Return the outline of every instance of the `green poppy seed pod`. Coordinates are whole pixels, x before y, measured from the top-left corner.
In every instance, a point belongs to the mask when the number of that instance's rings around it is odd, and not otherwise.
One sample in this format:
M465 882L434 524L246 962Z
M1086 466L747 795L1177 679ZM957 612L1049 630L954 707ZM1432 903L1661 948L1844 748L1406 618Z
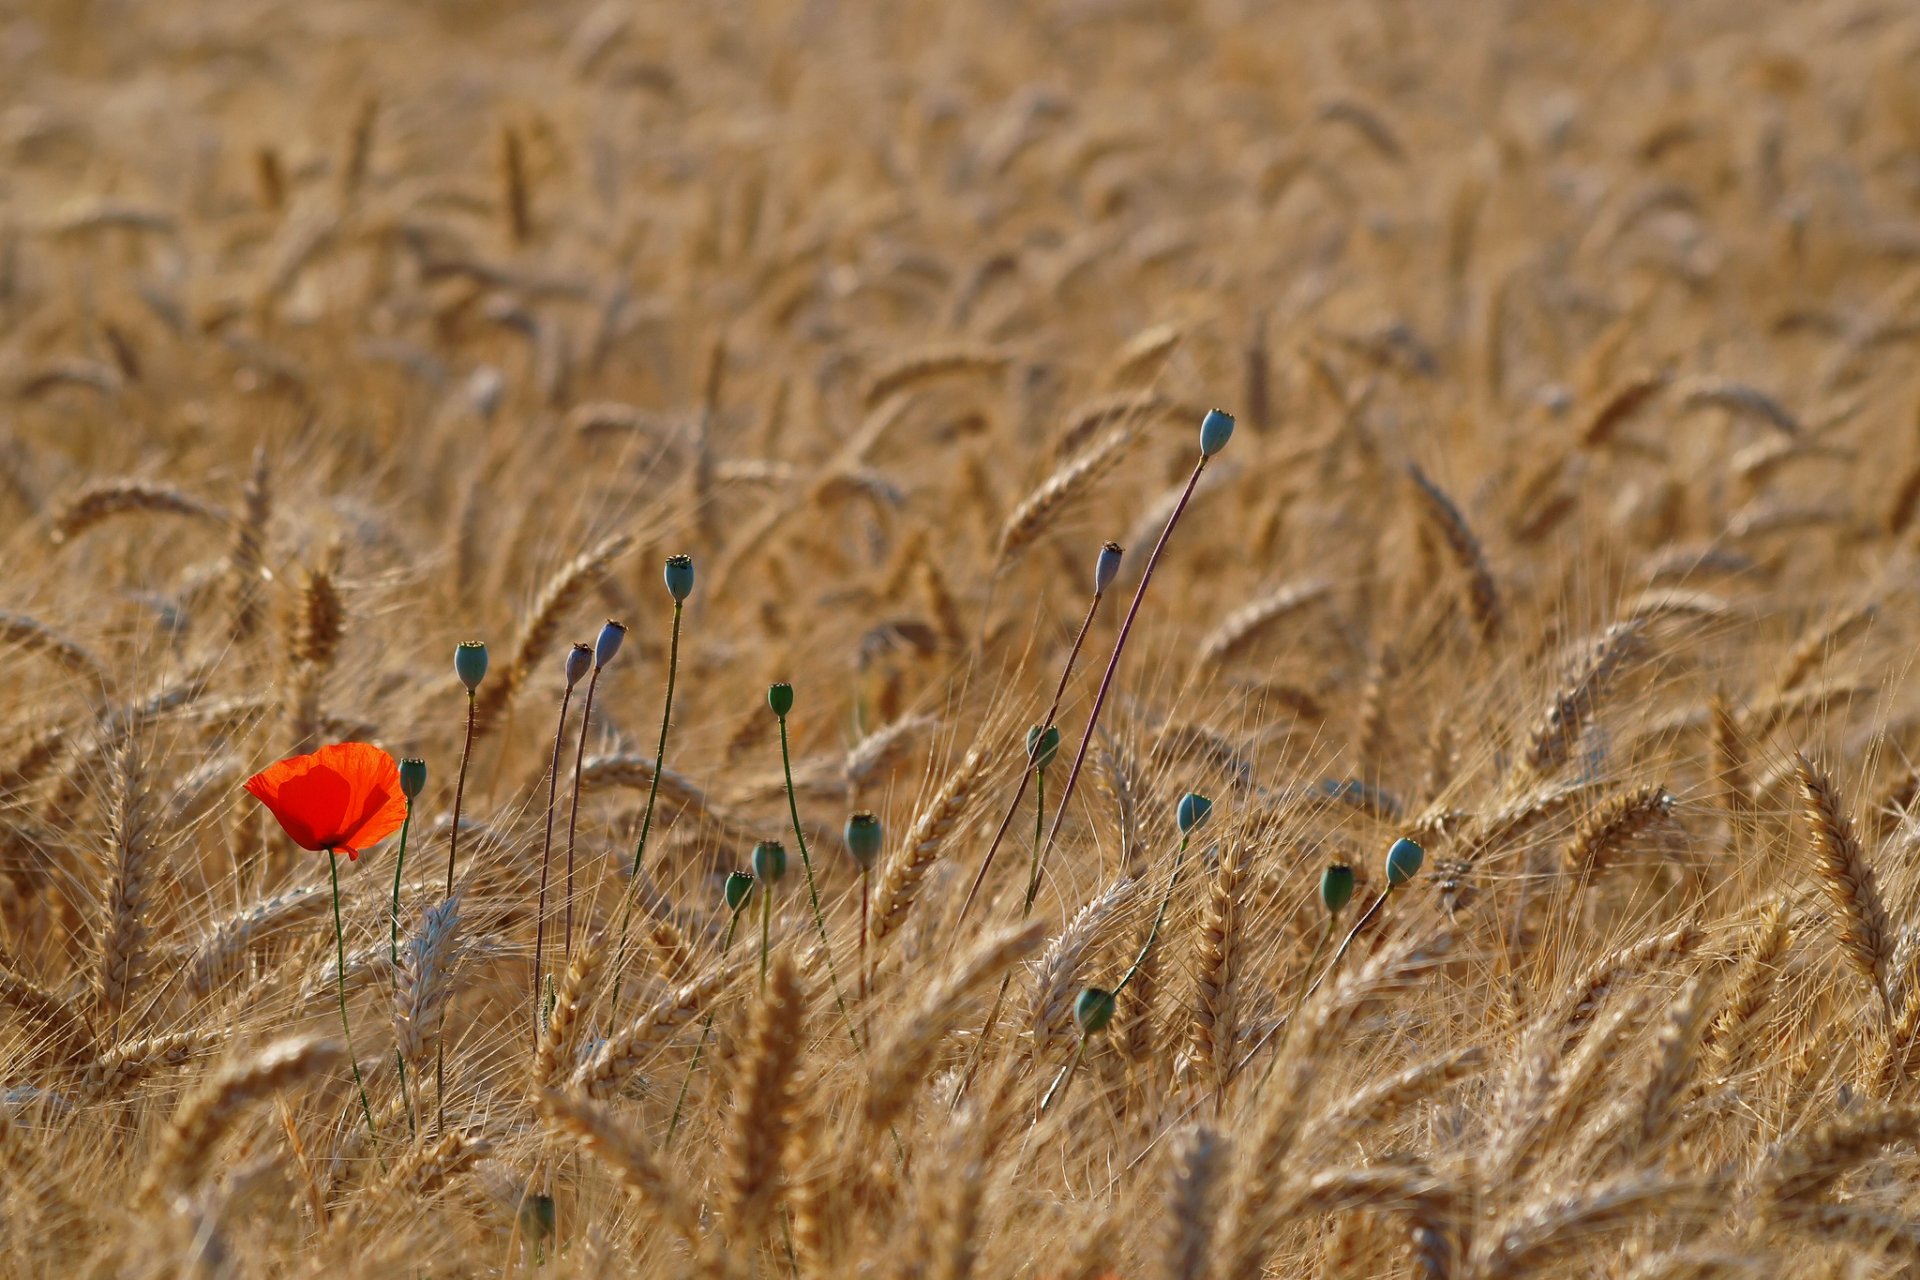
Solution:
M1409 838L1402 837L1394 842L1387 853L1386 866L1389 885L1395 887L1404 884L1415 876L1422 866L1425 854L1422 846Z
M692 556L680 554L668 558L665 563L664 574L665 583L670 593L677 602L686 600L692 593L695 583L695 571Z
M1095 579L1096 594L1104 594L1117 575L1124 556L1123 548L1117 542L1107 541L1101 548L1096 562Z
M871 869L881 852L883 841L882 824L876 815L867 811L859 811L849 817L844 832L845 842L854 859L863 870Z
M627 629L625 625L609 618L603 626L594 648L594 664L596 668L604 667L612 662L621 648Z
M571 648L566 659L565 668L566 688L571 690L586 676L592 664L593 656L593 648L583 643L576 643Z
M1351 867L1344 864L1334 864L1324 869L1320 883L1320 896L1329 917L1337 917L1350 901L1355 889L1355 876Z
M727 876L724 887L724 896L727 907L732 911L738 911L746 901L752 889L754 882L753 876L744 872L734 871Z
M1116 1010L1116 998L1112 992L1100 988L1088 987L1080 991L1073 1008L1073 1017L1076 1025L1085 1036L1104 1032L1111 1022Z
M789 682L779 682L771 685L768 690L767 701L770 708L777 717L784 719L792 709L794 699L793 688Z
M1211 800L1197 793L1188 792L1184 795L1179 803L1176 816L1180 832L1184 836L1206 821L1211 812L1212 804Z
M1210 457L1222 450L1230 440L1236 424L1232 416L1216 408L1208 411L1201 425L1200 440L1203 456Z
M552 1196L541 1194L528 1195L522 1207L520 1216L522 1232L530 1239L540 1240L553 1236L556 1225L555 1201Z
M751 861L754 877L771 885L778 884L785 874L787 857L783 844L776 841L762 841L755 845L751 855Z
M428 775L425 760L417 758L406 758L401 761L398 768L400 785L404 796L409 800L416 798L425 787Z
M481 641L465 641L456 646L455 663L457 677L470 693L475 691L488 672L488 652L486 644Z
M1036 770L1044 772L1056 758L1061 742L1061 735L1057 727L1049 725L1043 731L1038 725L1030 728L1027 738L1027 754Z

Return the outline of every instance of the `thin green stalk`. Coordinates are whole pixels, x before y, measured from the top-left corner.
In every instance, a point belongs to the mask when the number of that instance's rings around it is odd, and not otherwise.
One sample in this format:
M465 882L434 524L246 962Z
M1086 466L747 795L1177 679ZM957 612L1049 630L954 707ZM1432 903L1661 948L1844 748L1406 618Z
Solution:
M1038 727L1041 734L1054 727L1060 706L1085 641L1103 598L1103 592L1096 591L1071 647L1048 710ZM1021 782L988 848L955 921L954 937L977 896L1002 842L1017 812L1030 772L1023 772Z
M615 951L616 960L611 1008L614 1016L609 1026L617 1025L619 995L624 983L624 972L631 959L626 952L631 918L640 882L640 873L648 840L667 749L677 674L677 662L681 633L683 602L676 598L673 613L666 690L654 769L635 853Z
M982 1063L990 1041L997 1028L997 1021L1013 975L1009 972L1003 978L970 1057L966 1071L954 1095L950 1111L957 1110L970 1087ZM1044 770L1036 768L1032 770L1036 786L1036 826L1028 888L1023 903L1022 924L1029 918L1038 887L1038 855L1045 821Z
M792 775L786 716L780 714L778 721L786 793L789 803L791 821L802 862L810 898L811 908L821 940L831 986L837 1005L856 1048L860 1048L860 1040L841 992L805 837L798 814L797 801Z
M398 962L398 917L403 871L412 814L412 801L408 800L407 807L400 834L390 911L390 960L396 967Z
M578 739L568 826L565 890L563 957L570 961L573 928L576 829L580 797L580 780L584 759L584 751L591 721L591 712L597 686L604 664L596 663L589 680L588 689L583 705L583 718Z
M1285 1042L1285 1037L1296 1022L1310 990L1311 976L1337 928L1337 920L1330 917L1302 971L1299 992L1287 1017L1254 1047L1253 1053L1258 1053L1267 1040L1278 1034L1282 1035L1261 1077L1262 1088L1269 1079Z
M1173 870L1152 925L1139 953L1111 992L1115 999L1133 979L1144 963L1157 940L1158 934L1164 922L1182 870L1190 836L1183 835L1177 851Z
M763 995L768 973L771 901L772 894L770 884L762 896L761 911L762 937L759 974L759 989Z
M451 826L445 896L451 898L453 893L465 782L469 766L475 729L476 711L475 691L470 687L464 742L456 784L456 793ZM443 1009L440 1019L440 1033L436 1038L435 1069L436 1103L436 1133L444 1132L444 1027L445 1013Z
M1154 573L1180 517L1188 505L1207 464L1209 455L1203 453L1192 472L1180 497L1148 559L1104 671L1089 718L1060 798L1054 819L1040 854L1042 870L1048 853L1057 841L1105 702L1110 692L1119 663Z
M533 978L533 989L535 1004L534 1037L537 1048L540 1031L538 1004L544 969L544 939L548 917L547 906L554 810L557 799L558 767L563 744L565 728L573 686L570 682L564 689L549 766L549 790L546 803L537 912L535 960Z
M681 1085L663 1144L663 1149L670 1147L676 1133L693 1076L698 1067L705 1048L709 1040L715 1016L715 1011L710 1008L703 1022L702 1034ZM735 911L730 918L728 927L724 935L720 960L723 968L734 937L740 913Z
M1346 935L1328 964L1297 999L1294 1010L1285 1022L1279 1024L1251 1048L1234 1070L1234 1075L1246 1067L1274 1035L1290 1027L1297 1013L1335 970L1357 936L1374 917L1382 910L1395 887L1390 883ZM1334 926L1330 920L1328 933L1316 950L1307 967L1310 972ZM1270 1075L1273 1065L1270 1061L1266 1074ZM1276 1048L1275 1059L1279 1056Z
M377 1143L378 1136L366 1090L352 1045L345 974L346 958L336 854L329 849L329 866L332 885L334 918L336 927L339 1002L347 1054L359 1095L370 1139Z

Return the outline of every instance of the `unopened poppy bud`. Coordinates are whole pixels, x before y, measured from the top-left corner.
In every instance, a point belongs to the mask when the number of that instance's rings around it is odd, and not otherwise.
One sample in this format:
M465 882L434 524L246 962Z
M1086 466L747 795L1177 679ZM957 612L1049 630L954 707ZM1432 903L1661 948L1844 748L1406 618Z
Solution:
M1073 1008L1073 1018L1077 1027L1085 1036L1103 1032L1110 1024L1116 1009L1116 999L1113 993L1100 988L1088 987L1080 991Z
M1049 725L1043 731L1038 725L1030 728L1027 738L1027 754L1036 770L1044 772L1055 759L1061 742L1061 735L1057 727Z
M754 877L771 885L777 884L784 876L786 868L786 852L783 845L776 841L762 841L755 845L751 855L751 861Z
M880 854L883 842L883 830L881 822L875 814L865 811L853 813L848 819L844 833L845 841L854 859L863 870L870 869Z
M1179 829L1183 836L1206 821L1212 808L1212 802L1208 798L1198 794L1189 792L1184 795L1179 803L1176 816Z
M1344 864L1334 864L1324 869L1320 884L1320 896L1329 917L1337 917L1350 901L1355 889L1355 876L1351 867Z
M425 787L428 775L426 761L418 758L406 758L401 761L398 768L400 785L403 795L409 800L416 798Z
M583 643L576 643L571 648L566 659L565 669L566 687L570 690L576 686L580 680L586 676L592 664L593 652L591 647Z
M474 692L488 673L488 652L486 644L481 641L465 641L456 646L455 663L457 677L470 693Z
M729 910L738 911L746 901L752 889L754 882L753 876L744 872L734 871L727 876L724 887L724 899Z
M594 650L594 664L596 668L602 668L611 663L617 655L623 642L627 629L625 625L609 618L604 625L597 639Z
M1210 457L1222 450L1230 440L1236 424L1232 416L1216 408L1208 411L1201 425L1200 442L1203 456Z
M1117 575L1124 556L1123 548L1117 542L1107 541L1100 549L1096 563L1095 578L1095 586L1096 594L1103 594L1111 584Z
M1412 879L1420 869L1425 857L1423 847L1411 839L1403 837L1394 842L1387 853L1386 866L1389 886L1396 887Z
M793 688L789 682L777 682L768 687L767 702L775 717L785 718L792 708L794 700Z
M669 557L665 562L664 579L668 590L676 601L684 601L692 593L695 583L695 570L692 558L684 554Z

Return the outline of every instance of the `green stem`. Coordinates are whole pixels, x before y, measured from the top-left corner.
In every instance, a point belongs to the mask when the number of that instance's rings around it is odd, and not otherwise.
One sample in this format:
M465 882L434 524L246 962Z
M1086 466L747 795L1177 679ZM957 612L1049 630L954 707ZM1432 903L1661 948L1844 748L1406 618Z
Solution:
M1036 768L1035 773L1036 795L1036 826L1029 880L1023 903L1022 923L1029 918L1039 885L1039 855L1043 837L1045 812L1044 771Z
M802 862L810 898L812 911L821 940L830 982L837 1006L857 1050L862 1046L840 989L806 841L798 814L796 793L793 784L786 716L778 716L778 721L785 783L792 825Z
M451 825L445 896L451 899L453 892L465 783L469 766L475 729L476 711L475 693L470 688L464 742L456 784L456 793ZM444 1131L444 1028L445 1014L443 1010L439 1020L440 1032L436 1038L435 1067L436 1102L436 1133Z
M701 1036L682 1083L663 1144L663 1149L670 1147L675 1135L692 1079L710 1037L715 1015L714 1011L710 1009L705 1017ZM739 917L737 910L730 918L728 927L724 935L721 956L722 968L733 940Z
M408 1091L405 1058L397 1047L395 1052L399 1083L404 1109L407 1117L410 1137L417 1137L417 1129L411 1099Z
M770 883L762 894L761 908L762 938L759 975L759 990L764 993L768 970L771 902L771 888Z
M538 1003L544 969L544 939L548 916L547 905L554 813L557 796L558 768L563 744L565 728L573 685L569 683L564 690L549 766L549 790L546 803L537 911L535 958L533 989L535 1003L534 1036L537 1048L539 1034Z
M1164 921L1182 869L1188 846L1188 837L1183 835L1176 856L1174 867L1151 928L1138 955L1111 993L1116 999L1133 979L1148 957Z
M598 682L603 666L597 664L592 671L583 705L583 719L578 739L568 826L565 886L563 957L570 961L573 930L576 831L580 796L580 781L584 759L584 751L591 721L591 713Z
M409 799L400 835L390 910L390 960L397 968L398 960L398 917L404 862L412 814L412 803Z
M1063 1098L1085 1054L1090 1037L1082 1032L1077 1049L1067 1065L1056 1078L1041 1100L1040 1111L1043 1115L1058 1101Z
M672 622L668 673L661 725L652 778L637 844L615 952L616 960L611 1008L615 1021L609 1025L617 1025L619 995L624 983L624 972L631 959L627 954L627 944L633 909L640 882L639 877L648 840L667 749L677 674L677 662L681 633L683 603L676 598Z
M347 1054L358 1091L369 1136L377 1145L378 1137L368 1097L352 1045L345 975L346 956L336 853L329 849L329 866L332 885L334 917L336 926L339 1001Z

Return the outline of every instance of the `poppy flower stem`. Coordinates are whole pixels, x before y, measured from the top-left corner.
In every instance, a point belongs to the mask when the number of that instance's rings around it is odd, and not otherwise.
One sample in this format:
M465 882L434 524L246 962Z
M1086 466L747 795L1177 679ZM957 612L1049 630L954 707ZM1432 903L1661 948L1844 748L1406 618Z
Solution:
M465 783L471 757L477 710L474 687L469 687L465 734L460 764L456 780L456 793L452 817L445 894L447 898L452 898L460 833ZM436 1133L444 1131L444 1035L437 1037L435 1060L436 1111ZM441 1025L444 1030L444 1011L441 1016Z
M710 1008L704 1019L702 1034L683 1080L663 1144L663 1150L671 1145L677 1129L693 1076L699 1065L705 1048L710 1038L715 1014ZM740 913L736 911L731 916L724 936L720 958L723 969L737 928Z
M547 904L554 812L557 799L558 770L572 690L570 683L564 690L550 761L548 795L546 804L538 897L533 988L535 1005L533 1034L537 1049L541 1024L538 1006L544 968L544 939L548 920Z
M784 778L792 825L802 862L810 898L811 908L820 937L830 981L836 1003L856 1050L860 1050L861 1042L840 988L805 836L800 822L792 773L787 718L783 713L777 716L780 738Z
M676 598L672 617L668 671L661 725L653 772L623 908L621 925L615 950L616 962L612 1002L613 1019L609 1025L617 1025L619 993L624 984L624 973L631 959L626 951L632 914L640 883L640 873L648 840L667 749L676 683L678 653L681 635L683 602Z
M955 1091L949 1114L958 1109L979 1069L990 1041L997 1030L997 1021L1013 976L1009 972L1003 979L971 1054L967 1068L959 1086ZM1038 887L1038 855L1045 825L1044 771L1036 763L1031 770L1036 786L1035 827L1032 864L1022 912L1022 923L1029 918Z
M1204 451L1195 466L1178 501L1148 559L1104 671L1089 718L1060 798L1052 825L1040 852L1038 863L1042 875L1047 856L1057 840L1104 705L1110 691L1120 660L1154 573L1175 528L1188 505L1208 462L1209 454Z
M978 894L1000 846L1009 830L1024 795L1027 781L1037 773L1030 770L1022 773L1022 779L991 842L955 920L956 934ZM1096 591L1075 637L1048 710L1038 726L1039 733L1044 734L1053 727L1066 689L1105 593ZM1038 883L1036 869L1027 899L1030 904ZM1035 844L1035 865L1037 869L1039 843Z
M1139 953L1110 993L1116 998L1134 978L1149 956L1164 922L1183 867L1188 848L1189 837L1183 835L1175 857L1173 869L1152 925Z
M346 955L336 852L328 850L329 866L332 886L334 919L336 926L337 956L337 973L340 1008L347 1054L362 1105L363 1114L370 1138L377 1143L378 1137L368 1097L352 1045L346 986Z
M588 682L588 687L583 706L583 717L578 737L569 815L564 893L565 902L563 926L563 958L570 960L573 929L576 831L580 796L580 781L584 760L584 753L591 720L591 712L599 678L604 668L604 663L596 663Z
M398 960L398 915L402 883L402 876L412 814L412 801L408 800L406 816L402 824L398 849L390 910L390 960L397 968Z

